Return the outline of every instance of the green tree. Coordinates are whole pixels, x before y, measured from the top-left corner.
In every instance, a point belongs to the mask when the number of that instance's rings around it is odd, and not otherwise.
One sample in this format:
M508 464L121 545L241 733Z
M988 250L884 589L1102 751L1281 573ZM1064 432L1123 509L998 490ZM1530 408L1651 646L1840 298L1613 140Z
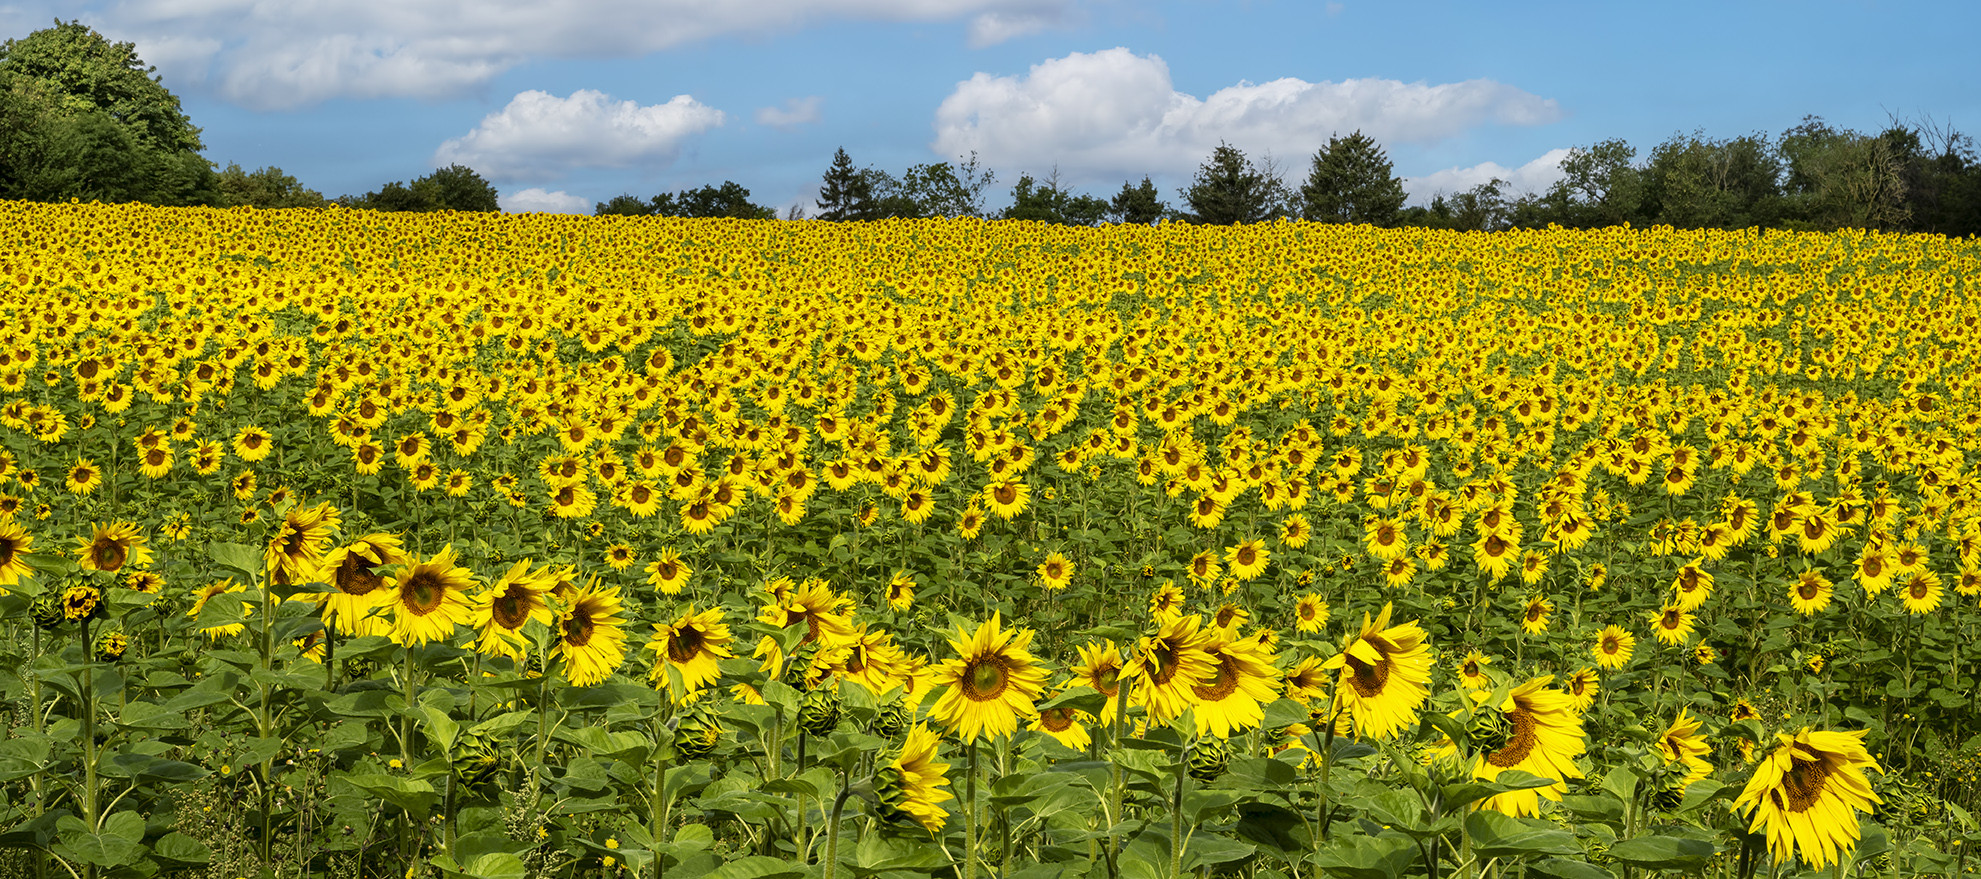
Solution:
M816 204L819 210L818 219L832 221L850 221L870 219L874 210L874 194L870 177L855 167L842 146L836 151L833 161L824 178Z
M237 163L231 163L216 175L216 185L222 204L230 206L249 206L264 209L299 208L322 208L327 202L321 193L303 186L298 179L273 166L264 167L251 172L246 171Z
M1060 184L1057 169L1045 181L1037 181L1029 175L1022 175L1012 190L1013 204L999 214L998 218L1037 221L1063 225L1096 226L1104 220L1109 210L1109 203L1098 198L1083 194L1075 194Z
M1773 225L1782 218L1783 203L1781 186L1782 162L1764 137L1749 135L1727 140L1713 140L1698 134L1674 136L1653 150L1643 171L1644 197L1641 213L1648 222L1666 224L1679 228L1738 228Z
M1609 139L1590 146L1572 148L1561 164L1563 178L1554 187L1569 206L1559 223L1575 228L1613 227L1638 218L1644 195L1642 175L1634 165L1635 149L1622 139Z
M1920 142L1914 134L1899 127L1875 137L1832 127L1813 115L1780 136L1777 149L1785 169L1784 182L1786 212L1793 226L1822 230L1846 228L1899 229L1909 225L1908 171L1920 152Z
M1158 221L1168 213L1169 206L1159 198L1158 189L1146 175L1139 185L1132 185L1125 181L1122 188L1108 204L1108 217L1114 222L1126 224L1146 225Z
M72 114L98 110L131 131L138 143L149 149L170 152L203 150L200 132L183 113L179 100L164 87L154 68L145 65L130 42L113 43L79 21L63 22L57 19L54 26L0 44L0 73L47 84L61 109Z
M662 216L700 218L724 217L746 219L775 219L776 211L772 208L749 202L750 190L732 181L725 181L720 187L708 185L674 194L663 193L652 197L650 213Z
M1394 225L1406 199L1401 178L1394 175L1392 165L1381 146L1358 130L1347 137L1330 137L1326 146L1314 155L1307 180L1299 190L1300 216L1312 221L1340 223L1362 223L1384 226Z
M654 214L654 206L651 201L629 194L621 194L605 202L595 203L594 216L648 216Z
M500 210L497 190L474 170L455 164L407 183L394 181L386 184L379 190L355 197L346 196L337 200L339 204L349 207L389 212L417 212L440 211L495 212Z
M1224 225L1261 222L1273 216L1276 208L1274 181L1248 160L1243 152L1225 143L1221 143L1196 173L1191 186L1182 193L1190 211L1185 218L1192 222L1213 225Z

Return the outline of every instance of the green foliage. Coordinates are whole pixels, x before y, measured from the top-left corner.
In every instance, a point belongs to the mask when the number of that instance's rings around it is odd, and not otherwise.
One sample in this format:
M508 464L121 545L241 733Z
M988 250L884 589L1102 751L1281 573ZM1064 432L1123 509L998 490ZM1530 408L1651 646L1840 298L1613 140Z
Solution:
M870 219L874 211L872 183L867 176L855 168L842 146L836 151L832 164L825 175L818 199L815 203L819 211L818 219L831 221L844 221Z
M1764 136L1756 134L1718 141L1699 133L1675 136L1654 149L1643 172L1645 193L1643 213L1652 222L1680 228L1737 228L1772 225L1782 218L1783 206L1779 184L1783 163Z
M1249 224L1271 219L1281 208L1280 198L1283 194L1284 184L1251 162L1241 150L1221 142L1196 173L1191 186L1183 194L1190 211L1184 218L1194 223L1213 225Z
M1139 225L1155 223L1169 213L1169 206L1160 199L1157 189L1149 177L1145 176L1139 185L1132 185L1125 181L1122 188L1108 203L1108 215L1114 222Z
M259 168L252 172L245 171L238 163L231 163L216 175L215 184L223 204L230 206L248 206L263 209L300 208L322 208L328 202L321 193L303 186L298 179L273 166Z
M204 150L199 131L182 112L178 99L165 88L152 67L144 65L130 42L113 43L79 21L63 22L58 19L54 25L0 45L0 73L44 85L55 98L55 107L64 115L101 111L130 133L142 148L169 153Z
M1013 204L999 214L1000 219L1030 220L1062 225L1097 226L1105 220L1109 210L1109 202L1084 194L1075 194L1060 184L1056 172L1043 183L1023 174L1012 190Z
M720 186L707 185L677 193L659 193L647 201L628 194L621 195L595 205L594 216L655 216L701 218L775 219L775 209L749 202L750 190L732 181L726 181Z
M1347 137L1331 137L1327 145L1314 155L1307 180L1299 190L1301 217L1312 221L1369 224L1388 227L1396 222L1405 200L1401 178L1394 176L1392 166L1381 146L1358 130Z
M395 182L387 183L379 190L355 197L347 196L338 199L338 203L348 207L386 212L421 212L442 211L495 212L500 210L497 192L493 185L470 168L455 163L409 183Z

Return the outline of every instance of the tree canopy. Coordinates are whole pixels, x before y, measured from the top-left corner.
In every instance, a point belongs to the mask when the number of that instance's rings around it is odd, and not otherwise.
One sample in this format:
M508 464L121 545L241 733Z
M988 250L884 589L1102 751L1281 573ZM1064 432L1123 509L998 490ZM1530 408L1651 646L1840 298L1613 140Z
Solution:
M1301 216L1311 221L1393 225L1406 199L1401 178L1394 176L1392 166L1381 146L1358 129L1346 138L1335 136L1312 159L1310 172L1299 192Z
M1275 181L1248 160L1243 151L1222 142L1196 173L1192 183L1184 192L1184 200L1190 209L1186 219L1196 223L1218 225L1261 222L1274 216Z

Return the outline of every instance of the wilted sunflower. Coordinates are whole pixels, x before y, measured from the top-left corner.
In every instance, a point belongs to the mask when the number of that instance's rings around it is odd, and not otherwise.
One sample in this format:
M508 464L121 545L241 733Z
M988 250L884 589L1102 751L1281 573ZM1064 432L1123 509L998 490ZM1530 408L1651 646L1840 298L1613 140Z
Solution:
M1391 627L1392 605L1386 603L1381 613L1372 620L1366 614L1359 632L1346 638L1342 651L1329 659L1324 667L1338 670L1335 711L1346 713L1358 735L1379 739L1394 735L1414 724L1418 710L1427 697L1432 662L1424 631L1415 621Z
M332 549L323 556L320 572L314 578L332 585L336 591L325 593L305 593L317 597L323 604L323 620L339 633L358 636L387 634L391 627L385 618L373 614L374 610L390 606L390 592L383 589L386 580L379 570L408 562L399 538L390 534L374 533L360 538L345 546Z
M492 586L473 600L469 622L478 632L475 649L485 656L505 656L520 663L526 658L529 642L524 633L525 626L533 620L547 626L553 622L554 616L544 596L554 584L548 568L532 570L529 558L516 563Z
M152 553L145 545L143 534L131 522L119 522L108 525L98 525L94 527L92 538L79 546L80 565L85 569L115 572L126 566L143 567L150 564Z
M1035 632L1028 629L1003 631L999 614L994 613L992 619L978 627L974 633L960 629L950 643L958 657L944 661L935 670L934 685L945 688L929 715L946 726L968 744L983 736L993 738L1016 731L1018 716L1035 713L1035 699L1044 687L1045 673L1028 649Z
M1207 649L1214 638L1214 632L1202 629L1202 621L1195 615L1176 615L1157 616L1159 627L1155 633L1141 637L1119 677L1132 683L1131 700L1144 707L1153 723L1166 723L1178 717L1195 703L1194 687L1219 667Z
M644 649L656 653L650 678L658 686L665 686L670 668L676 669L688 693L710 686L720 679L719 660L735 656L730 648L733 638L719 607L697 613L692 603L685 612L670 624L654 626L654 635Z
M946 772L950 765L936 760L941 736L924 725L918 724L909 730L899 756L875 772L876 809L884 820L913 820L932 833L941 829L949 813L939 804L954 797L942 788L947 784Z
M1795 735L1778 734L1779 746L1761 762L1732 807L1753 816L1748 832L1766 832L1770 854L1778 864L1799 854L1804 863L1817 870L1842 861L1855 847L1860 835L1858 812L1869 812L1879 800L1865 774L1866 769L1883 772L1862 743L1867 732L1812 731L1805 727Z
M614 672L623 661L625 653L624 622L619 616L622 604L618 587L602 587L596 576L560 596L564 606L557 624L558 634L556 653L564 661L564 677L575 686L590 686L602 682Z
M1474 712L1490 712L1499 715L1491 727L1499 733L1498 740L1475 742L1481 749L1473 768L1475 778L1492 782L1505 770L1516 770L1555 780L1554 785L1499 794L1484 801L1484 806L1510 815L1529 817L1537 815L1540 796L1557 801L1566 790L1566 779L1584 777L1574 761L1587 750L1580 716L1574 709L1574 699L1562 691L1546 688L1553 676L1542 676L1515 687L1501 704L1494 706L1479 705Z
M1228 739L1234 732L1254 728L1263 721L1263 705L1278 699L1280 678L1273 654L1256 640L1239 636L1231 626L1212 629L1212 639L1205 647L1213 667L1192 686L1194 716L1199 736L1213 735Z
M1619 626L1612 624L1603 629L1598 635L1592 652L1599 666L1609 670L1619 669L1629 661L1634 651L1635 643L1634 635Z
M409 564L386 580L387 601L392 613L391 637L395 642L411 646L450 638L456 627L470 621L473 608L468 593L473 587L473 576L469 571L456 565L454 548L449 544L429 561Z
M10 518L0 516L0 587L17 585L21 576L34 574L34 568L28 565L24 557L32 552L33 537Z
M307 509L299 504L289 509L281 523L276 527L264 552L264 566L272 580L281 583L298 583L307 581L318 573L331 534L341 522L338 510L326 502Z

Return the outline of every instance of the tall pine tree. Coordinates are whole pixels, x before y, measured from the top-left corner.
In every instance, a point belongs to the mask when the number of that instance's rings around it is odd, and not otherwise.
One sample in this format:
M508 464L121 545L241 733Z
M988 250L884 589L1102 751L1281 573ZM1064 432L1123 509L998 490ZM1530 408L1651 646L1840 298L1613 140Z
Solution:
M816 203L819 209L818 219L833 221L862 220L871 218L873 211L873 193L869 178L854 166L845 150L841 147L836 152L831 166L826 174Z

